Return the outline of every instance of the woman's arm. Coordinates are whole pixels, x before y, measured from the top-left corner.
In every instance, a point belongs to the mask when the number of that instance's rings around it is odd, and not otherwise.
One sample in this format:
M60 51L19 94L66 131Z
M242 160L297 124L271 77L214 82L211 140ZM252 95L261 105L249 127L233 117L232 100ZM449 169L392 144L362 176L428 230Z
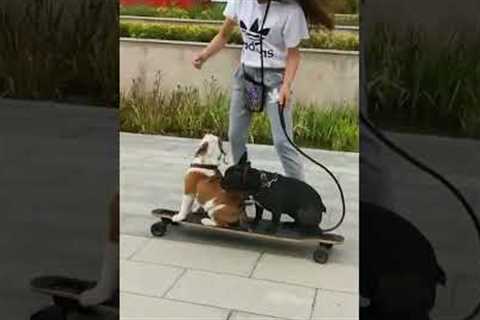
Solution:
M287 58L284 79L279 95L279 101L280 105L284 106L288 106L288 102L290 98L291 91L291 87L295 79L296 75L300 62L301 58L301 54L299 48L288 48Z
M228 41L236 25L235 21L227 17L224 22L224 23L219 32L212 40L206 48L201 52L195 55L193 59L193 64L196 69L201 69L203 64L212 56L219 52L220 50L224 48Z

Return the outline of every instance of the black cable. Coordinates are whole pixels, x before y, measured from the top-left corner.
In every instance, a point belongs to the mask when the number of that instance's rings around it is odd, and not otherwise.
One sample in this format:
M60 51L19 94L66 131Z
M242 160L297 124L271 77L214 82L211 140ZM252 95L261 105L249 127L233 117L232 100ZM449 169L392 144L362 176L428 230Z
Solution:
M473 209L458 188L456 187L443 176L412 156L407 152L399 147L388 138L381 132L360 112L360 119L377 138L393 151L405 159L419 169L429 174L434 178L441 182L457 199L463 206L474 225L480 244L480 222ZM480 312L480 300L470 314L461 320L473 320Z
M342 207L342 214L340 219L337 224L330 228L326 229L322 229L323 232L330 232L336 229L343 223L345 216L346 208L344 195L343 190L338 180L334 174L324 165L314 159L310 156L304 152L294 143L289 135L288 135L283 111L284 107L278 103L278 111L281 123L282 128L285 135L290 144L301 154L306 158L315 164L323 169L328 173L335 183L339 191L341 199Z

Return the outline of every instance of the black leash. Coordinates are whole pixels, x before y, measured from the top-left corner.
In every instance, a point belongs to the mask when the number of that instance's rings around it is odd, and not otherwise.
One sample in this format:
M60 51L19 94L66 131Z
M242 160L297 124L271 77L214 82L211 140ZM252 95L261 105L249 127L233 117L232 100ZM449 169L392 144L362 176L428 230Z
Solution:
M462 205L474 225L480 243L480 222L472 207L457 187L456 187L442 175L426 165L395 144L381 132L360 112L360 121L365 124L370 131L372 133L389 148L393 151L422 171L427 173L437 180L449 190L457 199ZM480 300L470 314L461 320L473 320L480 312Z
M323 169L328 173L335 183L338 189L341 198L342 208L342 214L340 219L336 225L330 228L326 229L322 229L323 232L330 232L336 229L343 223L345 216L346 210L345 199L344 195L343 190L338 180L334 174L324 165L314 159L310 156L304 152L294 143L289 135L288 135L283 111L284 107L278 103L278 111L281 123L282 128L285 135L290 144L301 154L306 158L315 164Z

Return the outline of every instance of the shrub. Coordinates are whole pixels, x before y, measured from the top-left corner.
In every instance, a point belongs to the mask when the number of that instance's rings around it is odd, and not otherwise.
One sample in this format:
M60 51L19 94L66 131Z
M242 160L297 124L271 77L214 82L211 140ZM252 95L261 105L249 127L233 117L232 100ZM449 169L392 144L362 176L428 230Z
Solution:
M394 34L384 26L378 26L373 33L371 43L367 53L369 100L370 111L374 117L382 119L400 127L420 127L422 131L439 132L443 131L450 134L473 137L480 137L480 61L478 53L480 49L480 43L478 39L473 41L455 34L441 45L432 45L423 31L411 30L405 35Z
M120 14L123 15L139 16L158 17L172 18L189 19L214 20L224 20L223 10L224 12L224 4L213 4L215 5L203 6L197 6L187 10L179 7L155 7L142 5L128 6L120 6ZM347 2L356 3L357 0L341 0L346 3L338 8L333 10L340 10L331 12L342 13L341 15L335 15L335 22L339 25L358 25L358 18L356 5L348 4Z
M120 122L122 131L138 133L172 135L186 137L200 138L205 132L211 132L226 139L228 131L228 120L229 98L214 79L206 82L206 93L203 97L198 88L181 86L169 91L162 88L159 75L152 89L146 91L143 79L135 79L130 90L121 94L120 113ZM296 142L305 147L311 147L345 151L358 151L358 138L359 134L357 108L348 104L321 108L314 105L301 105L297 104L294 108L294 130ZM264 114L257 114L253 119L250 131L250 143L272 144L269 121Z
M207 42L211 41L218 31L220 27L211 26L189 25L146 24L138 23L122 22L120 27L121 37L143 38L165 40L193 41L202 42ZM311 38L302 42L302 47L307 48L335 49L342 50L358 50L359 45L358 36L350 33L319 31L312 31ZM230 39L230 43L235 44L243 44L240 32L236 30Z
M336 25L347 26L358 26L359 24L359 17L358 15L348 14L337 14L339 15L335 15L335 23Z
M67 11L64 2L51 0L42 1L12 2L7 1L0 4L0 81L0 95L7 97L63 100L81 97L82 103L118 106L118 61L116 53L118 49L118 34L113 26L117 23L116 2L112 0L84 0L75 12Z
M358 12L358 0L328 0L327 3L327 7L329 10L331 12L339 14L357 14Z
M150 6L146 5L142 5L122 6L121 4L120 9L120 14L123 15L139 16L150 17L155 17L159 16L159 14L157 8Z

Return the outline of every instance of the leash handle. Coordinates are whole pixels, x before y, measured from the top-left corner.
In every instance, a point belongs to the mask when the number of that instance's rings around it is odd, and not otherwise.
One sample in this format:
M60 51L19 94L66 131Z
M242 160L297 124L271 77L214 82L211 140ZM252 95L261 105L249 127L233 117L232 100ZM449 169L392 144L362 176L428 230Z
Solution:
M325 170L335 183L338 189L340 195L342 207L342 212L341 217L337 223L337 224L330 228L322 230L324 232L330 232L336 230L343 222L345 218L346 212L345 198L344 195L343 190L338 180L334 174L324 165L314 159L310 156L304 152L294 143L292 139L288 134L286 127L286 124L284 114L284 110L285 106L279 103L278 104L278 111L282 128L285 135L290 144L302 155L309 160L318 166Z

